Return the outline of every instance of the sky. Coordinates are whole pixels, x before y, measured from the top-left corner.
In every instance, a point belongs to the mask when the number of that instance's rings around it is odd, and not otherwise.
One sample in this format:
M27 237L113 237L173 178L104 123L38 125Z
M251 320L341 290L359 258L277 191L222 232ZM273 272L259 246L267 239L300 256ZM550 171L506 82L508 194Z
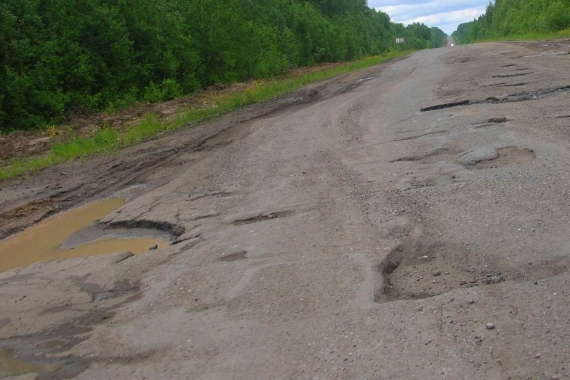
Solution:
M394 22L408 24L415 22L423 23L430 27L436 26L443 30L446 34L451 35L456 29L459 24L470 21L478 17L484 13L489 0L398 0L368 0L368 6L387 13Z

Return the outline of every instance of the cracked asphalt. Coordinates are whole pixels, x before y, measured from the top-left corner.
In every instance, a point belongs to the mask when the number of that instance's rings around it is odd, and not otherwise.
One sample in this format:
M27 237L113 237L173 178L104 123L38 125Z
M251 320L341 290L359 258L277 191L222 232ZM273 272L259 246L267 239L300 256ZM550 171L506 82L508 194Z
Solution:
M171 246L134 256L123 253L39 263L0 274L0 378L45 379L570 379L570 275L570 72L570 40L553 41L491 43L421 51L406 58L315 84L283 99L236 112L216 122L166 135L115 154L49 169L36 176L2 184L0 233L5 237L65 209L110 196L126 197L128 203L99 222L107 228L159 229L170 237ZM23 365L21 372L14 371L14 360Z

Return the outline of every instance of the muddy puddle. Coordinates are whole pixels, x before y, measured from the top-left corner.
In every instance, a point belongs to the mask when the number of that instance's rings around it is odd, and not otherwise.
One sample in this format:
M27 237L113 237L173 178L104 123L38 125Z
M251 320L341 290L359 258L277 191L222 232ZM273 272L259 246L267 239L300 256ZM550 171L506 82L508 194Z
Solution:
M32 373L36 373L51 372L59 370L62 366L62 364L44 364L30 363L26 361L11 357L11 351L6 349L0 349L0 378L15 376L19 376Z
M121 198L113 198L91 204L55 216L1 242L0 243L0 272L42 261L54 260L77 257L81 257L127 251L137 254L147 251L156 245L160 248L170 245L165 240L153 238L120 238L109 236L67 249L60 247L73 234L89 226L106 215L122 206L126 202Z

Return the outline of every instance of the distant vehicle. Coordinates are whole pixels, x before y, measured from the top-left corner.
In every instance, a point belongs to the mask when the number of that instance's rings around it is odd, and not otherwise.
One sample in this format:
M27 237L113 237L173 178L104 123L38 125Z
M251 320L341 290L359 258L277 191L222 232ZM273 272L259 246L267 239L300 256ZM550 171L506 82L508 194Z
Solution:
M451 47L454 47L454 44L451 44Z

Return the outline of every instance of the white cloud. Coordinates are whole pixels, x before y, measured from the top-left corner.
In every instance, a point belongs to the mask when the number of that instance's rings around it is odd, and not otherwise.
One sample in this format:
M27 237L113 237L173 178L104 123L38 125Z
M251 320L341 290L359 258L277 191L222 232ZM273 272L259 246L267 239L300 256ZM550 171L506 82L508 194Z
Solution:
M421 22L429 26L437 26L449 34L456 30L457 26L461 23L471 21L484 13L489 0L467 0L459 2L456 0L433 0L429 1L415 0L406 0L402 1L398 0L369 0L369 5L388 14L394 22L398 22L407 25L414 22Z
M449 35L454 32L459 24L470 21L478 17L485 12L485 9L477 8L473 8L443 13L437 13L402 21L403 24L407 25L414 22L418 22L423 23L429 26L437 26Z

